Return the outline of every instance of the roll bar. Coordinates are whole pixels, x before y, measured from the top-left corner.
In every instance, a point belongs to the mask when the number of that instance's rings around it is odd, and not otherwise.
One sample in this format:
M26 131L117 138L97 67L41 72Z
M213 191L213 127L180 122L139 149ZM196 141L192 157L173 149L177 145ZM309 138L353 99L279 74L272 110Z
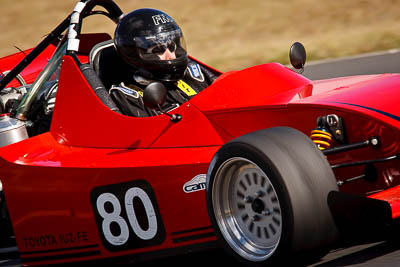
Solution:
M4 89L12 80L42 52L68 28L69 29L68 36L68 42L67 53L73 55L78 51L79 45L79 38L81 29L82 19L92 14L91 11L97 6L101 6L109 13L109 17L116 23L122 17L123 13L116 3L112 0L82 0L77 3L72 13L66 18L48 35L26 56L4 77L0 81L0 91Z
M80 34L81 30L81 26L83 18L89 15L93 8L97 6L101 6L106 9L109 13L112 20L116 23L123 17L123 13L113 0L82 0L77 3L73 11L70 16L70 22L68 31L67 50L67 54L73 54L77 52L79 48Z

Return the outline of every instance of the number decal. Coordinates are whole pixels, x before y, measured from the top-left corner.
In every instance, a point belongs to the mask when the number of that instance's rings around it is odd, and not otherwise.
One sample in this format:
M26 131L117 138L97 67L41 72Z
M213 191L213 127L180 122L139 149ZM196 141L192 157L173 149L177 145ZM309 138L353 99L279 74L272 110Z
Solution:
M100 215L103 219L102 225L102 229L105 237L108 242L113 245L120 245L125 244L129 237L129 231L128 226L124 219L120 215L121 211L121 207L119 202L117 198L113 194L107 193L102 193L97 199L97 209ZM111 231L111 222L116 222L120 229L120 235L114 235ZM105 210L105 205L108 201L113 206L113 211L109 213Z
M132 188L127 191L125 198L125 205L129 221L132 228L136 235L140 238L144 240L148 240L154 237L157 232L157 224L156 215L153 207L151 201L146 193L142 189L138 188ZM147 231L142 229L137 219L133 206L133 197L138 197L142 202L145 208L148 222L149 226Z
M91 192L91 201L99 233L101 237L104 247L111 251L118 251L141 247L161 244L165 238L165 231L158 208L154 193L149 183L143 180L137 180L132 182L117 184L94 188Z

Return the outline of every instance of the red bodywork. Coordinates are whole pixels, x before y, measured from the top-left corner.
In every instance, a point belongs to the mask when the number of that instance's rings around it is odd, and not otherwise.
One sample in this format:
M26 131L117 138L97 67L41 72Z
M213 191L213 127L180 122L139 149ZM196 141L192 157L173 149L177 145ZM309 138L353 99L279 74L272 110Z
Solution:
M204 180L195 180L206 174L213 155L224 144L234 138L253 131L276 126L293 127L308 135L316 126L317 117L334 113L343 118L349 143L362 141L376 135L381 141L380 147L368 147L327 157L331 164L387 157L399 153L400 108L396 103L400 75L381 75L352 77L322 81L311 81L279 64L271 63L221 75L212 85L172 112L182 115L182 121L172 123L167 115L144 118L129 117L111 111L96 96L72 58L64 55L51 128L49 132L0 148L0 173L22 262L30 265L110 258L124 258L128 256L137 259L191 250L215 244L216 239L208 217L205 201ZM342 186L341 191L385 200L391 203L393 218L400 216L399 168L397 161L376 164L379 180L371 184L362 179ZM54 48L49 47L38 59L37 64L22 74L26 80L32 81ZM363 170L359 166L335 170L338 181L359 175ZM0 70L14 64L16 55L0 60ZM83 52L81 59L88 58ZM106 201L113 205L107 208Z

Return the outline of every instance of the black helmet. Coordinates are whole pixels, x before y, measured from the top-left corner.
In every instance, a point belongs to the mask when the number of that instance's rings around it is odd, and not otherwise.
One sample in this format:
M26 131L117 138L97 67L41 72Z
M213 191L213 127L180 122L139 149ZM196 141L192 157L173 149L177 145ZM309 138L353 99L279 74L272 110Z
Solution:
M183 76L188 64L188 59L183 34L180 28L174 20L164 12L153 9L138 9L127 14L120 20L115 30L114 39L115 46L123 60L139 72L139 74L147 78L165 81L175 81L181 79ZM176 58L161 59L161 55L168 49Z

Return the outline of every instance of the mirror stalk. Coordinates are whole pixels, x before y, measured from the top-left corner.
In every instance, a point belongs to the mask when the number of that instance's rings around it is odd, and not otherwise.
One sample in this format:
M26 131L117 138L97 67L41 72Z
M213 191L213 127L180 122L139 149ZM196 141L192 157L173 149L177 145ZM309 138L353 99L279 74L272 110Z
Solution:
M171 121L174 122L179 122L182 118L183 117L179 114L172 114L172 115L162 110L162 109L160 105L158 105L159 110L161 113L166 115L169 116Z

